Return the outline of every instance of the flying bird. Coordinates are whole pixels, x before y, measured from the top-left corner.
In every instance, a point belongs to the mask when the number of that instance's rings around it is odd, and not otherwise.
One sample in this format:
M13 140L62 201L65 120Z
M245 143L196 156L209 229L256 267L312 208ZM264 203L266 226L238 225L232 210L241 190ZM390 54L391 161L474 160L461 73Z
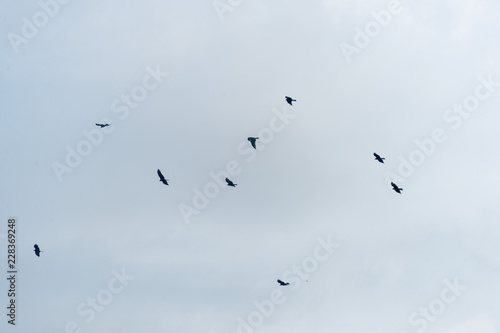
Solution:
M238 184L234 184L229 178L226 178L225 180L227 184L227 186L231 186L234 187Z
M99 124L97 123L95 124L101 128L105 127L110 126L110 125L106 123L107 124Z
M248 142L249 140L251 144L254 149L256 149L256 140L260 138L257 137L248 137Z
M288 104L292 105L292 102L297 100L290 98L292 97L285 96L287 103L290 103Z
M402 193L400 192L404 189L402 188L400 188L393 182L391 182L391 184L393 188L393 190L400 194Z
M287 282L286 283L279 279L277 281L280 285L281 286L286 286L290 284Z
M384 162L383 160L386 158L382 158L376 153L374 153L375 159L381 163L385 163Z
M44 251L40 251L40 250L37 244L35 244L34 247L34 251L36 255L36 256L40 257L40 252L42 252Z
M169 185L167 181L169 180L167 179L165 179L163 175L159 169L158 168L157 173L159 177L161 182L166 185Z

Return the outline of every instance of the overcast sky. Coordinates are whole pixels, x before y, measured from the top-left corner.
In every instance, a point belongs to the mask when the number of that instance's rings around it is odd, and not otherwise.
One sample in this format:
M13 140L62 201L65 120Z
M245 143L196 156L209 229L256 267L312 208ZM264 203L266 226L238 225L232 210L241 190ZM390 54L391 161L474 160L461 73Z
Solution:
M0 89L1 217L0 221L2 332L170 332L287 333L320 332L355 333L495 333L500 331L499 291L500 143L499 1L489 0L367 0L267 1L258 0L182 1L19 1L0 0ZM7 221L16 218L16 326L8 324ZM169 179L169 187L158 181L157 168ZM234 189L223 184L227 175L238 185ZM32 249L36 242L44 252L37 258ZM255 151L246 139L259 136ZM401 195L392 190L391 180L404 190ZM374 152L385 158L384 165L374 160ZM296 99L292 107L285 102L285 95ZM291 284L280 288L277 278ZM95 123L112 124L101 130Z

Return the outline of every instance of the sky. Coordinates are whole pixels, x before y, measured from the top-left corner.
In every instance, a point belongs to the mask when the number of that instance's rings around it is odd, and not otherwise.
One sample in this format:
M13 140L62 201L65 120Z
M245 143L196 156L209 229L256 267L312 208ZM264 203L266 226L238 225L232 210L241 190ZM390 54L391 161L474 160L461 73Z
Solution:
M250 0L136 1L0 0L0 132L1 176L0 191L1 332L160 332L297 333L301 332L376 333L499 333L499 202L500 83L499 2L491 0L358 0L272 1ZM8 244L15 244L15 274L8 267ZM170 182L168 187L159 182L158 168ZM255 150L246 138L259 137ZM391 182L404 189L400 195L392 190ZM33 251L34 243L44 252L38 258ZM374 160L374 151L385 159L383 164ZM226 187L225 176L238 185ZM285 95L297 100L287 105ZM101 130L95 123L111 124ZM280 287L277 278L290 284Z

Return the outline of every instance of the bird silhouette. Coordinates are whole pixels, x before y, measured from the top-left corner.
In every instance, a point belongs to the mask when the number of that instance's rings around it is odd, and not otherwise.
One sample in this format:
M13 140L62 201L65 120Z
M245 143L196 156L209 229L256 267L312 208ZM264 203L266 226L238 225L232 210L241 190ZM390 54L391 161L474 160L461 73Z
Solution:
M105 127L110 126L110 125L106 123L107 124L99 124L97 123L95 124L101 128Z
M281 286L286 286L290 284L287 282L286 283L279 279L277 281L280 285Z
M374 158L381 163L384 163L384 161L382 161L386 158L382 158L376 153L372 154L376 157Z
M293 104L291 103L297 100L290 98L292 97L285 96L285 98L288 104L289 103L291 105Z
M249 140L251 144L254 149L256 149L256 140L260 138L257 137L248 137L248 142Z
M393 182L391 182L391 184L393 188L393 190L400 194L402 193L400 192L404 189L402 188L400 188Z
M227 184L227 186L231 186L234 187L238 184L234 184L229 178L226 178L225 180Z
M36 255L36 256L40 257L40 252L42 252L44 251L40 251L40 250L37 244L35 244L34 247L34 251Z
M167 179L165 179L163 175L159 169L158 168L157 173L159 177L161 182L166 185L169 185L167 181L169 180Z

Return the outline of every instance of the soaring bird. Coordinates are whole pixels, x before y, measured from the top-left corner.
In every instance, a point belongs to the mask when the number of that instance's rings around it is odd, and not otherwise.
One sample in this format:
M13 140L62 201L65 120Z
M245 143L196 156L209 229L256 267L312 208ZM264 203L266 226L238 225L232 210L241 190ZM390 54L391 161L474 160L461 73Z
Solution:
M238 184L234 184L229 178L226 178L225 180L227 184L227 186L231 186L234 187Z
M393 190L400 194L402 193L400 192L404 189L402 188L400 188L393 182L391 182L391 184L393 188Z
M385 163L384 162L383 160L386 158L382 158L376 153L374 153L375 159L381 163Z
M292 104L292 102L297 100L290 98L292 97L285 96L285 98L288 104L289 103L291 106Z
M254 149L256 149L256 140L260 138L257 137L248 137L248 142L249 140L251 144Z
M286 283L279 279L277 281L280 285L281 286L286 286L290 284L287 282Z
M40 252L42 252L44 251L40 251L40 250L37 244L35 244L34 247L34 251L36 255L36 256L40 257Z
M106 123L107 124L99 124L97 123L95 124L101 128L108 126L110 126L110 125Z
M159 169L158 168L157 173L159 177L161 182L166 185L169 185L167 181L169 180L167 178L166 180Z

